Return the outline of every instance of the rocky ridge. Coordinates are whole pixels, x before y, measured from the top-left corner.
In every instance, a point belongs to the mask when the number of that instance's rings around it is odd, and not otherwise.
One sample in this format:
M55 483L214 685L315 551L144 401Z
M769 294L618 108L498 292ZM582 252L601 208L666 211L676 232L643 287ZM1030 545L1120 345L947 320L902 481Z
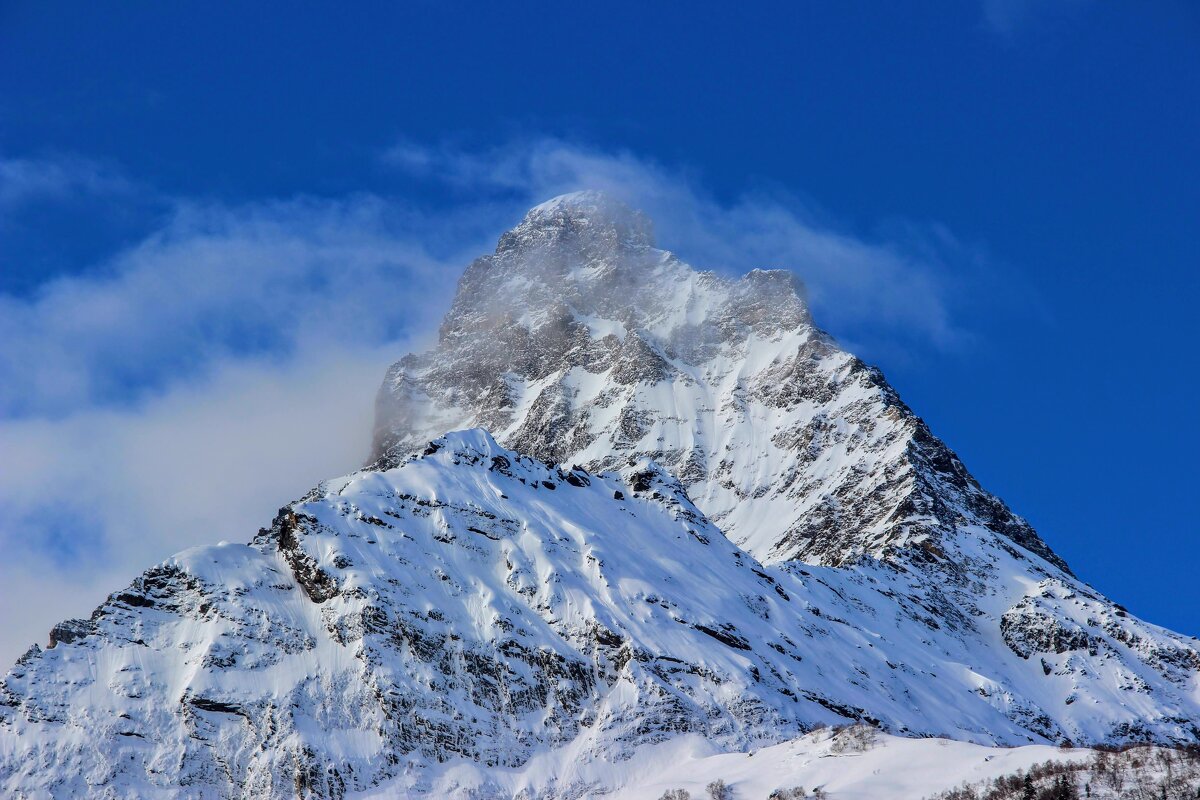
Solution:
M521 224L502 236L494 254L477 259L466 271L433 351L408 356L391 367L378 396L374 459L383 465L446 430L484 426L510 447L549 460L609 469L631 458L652 457L679 476L700 507L736 541L768 563L793 559L836 566L864 555L893 560L901 551L935 553L941 538L966 525L982 525L1066 572L1067 568L1029 525L979 486L960 461L899 398L880 372L843 350L813 323L799 283L785 270L756 270L737 280L693 269L668 252L654 248L650 223L639 213L600 193L584 192L558 198L531 210Z

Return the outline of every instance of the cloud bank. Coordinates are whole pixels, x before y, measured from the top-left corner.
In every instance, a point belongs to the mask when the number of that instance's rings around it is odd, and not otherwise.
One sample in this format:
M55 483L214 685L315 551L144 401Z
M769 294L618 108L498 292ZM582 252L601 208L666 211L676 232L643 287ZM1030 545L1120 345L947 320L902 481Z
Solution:
M106 595L178 549L224 540L246 541L277 509L319 481L357 468L368 451L374 393L386 365L410 349L424 348L450 299L459 272L529 207L554 195L583 188L602 188L645 210L655 220L659 243L699 267L741 272L756 267L790 267L807 283L817 321L869 356L961 347L970 337L962 325L964 302L984 274L983 259L938 226L895 223L885 233L866 237L840 229L794 197L772 188L751 189L730 201L717 200L695 177L630 153L593 150L549 137L482 150L400 143L379 157L398 187L390 194L272 199L231 204L171 197L163 219L136 243L21 296L0 294L0 540L7 557L0 563L0 660L11 661L64 617L87 615ZM0 189L0 201L10 207L70 194L72 185L130 195L138 184L78 159L56 164L0 161L0 179L16 174L19 185Z

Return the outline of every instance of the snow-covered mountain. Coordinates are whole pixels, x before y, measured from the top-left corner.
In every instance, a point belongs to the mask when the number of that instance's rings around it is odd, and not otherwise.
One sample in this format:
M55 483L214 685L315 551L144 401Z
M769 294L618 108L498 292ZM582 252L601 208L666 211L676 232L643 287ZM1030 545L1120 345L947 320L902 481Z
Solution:
M903 737L939 736L989 745L1200 741L1200 644L1134 618L1073 576L1030 526L984 490L873 369L846 353L814 325L801 294L787 272L754 272L738 281L698 272L653 245L648 220L606 196L582 192L538 206L465 274L434 351L405 358L389 370L379 395L375 450L369 468L319 485L246 544L187 550L115 593L87 620L67 620L21 658L0 684L0 789L10 796L189 797L398 795L446 792L448 769L512 771L563 752L578 769L541 780L537 793L582 797L607 765L696 736L728 752L779 745L822 725L862 721ZM506 796L476 783L463 796Z
M546 459L601 470L650 457L676 475L694 502L731 540L763 563L795 571L799 564L844 567L841 578L880 570L901 578L902 615L1024 660L1034 686L1042 673L1070 676L1069 687L1051 704L1031 693L1005 701L1043 737L1094 740L1138 735L1144 719L1106 731L1060 728L1058 705L1078 697L1077 687L1109 681L1135 692L1159 691L1195 703L1200 658L1195 640L1137 627L1123 610L1078 580L1029 525L976 483L955 454L902 402L880 372L841 349L813 323L801 290L789 272L756 270L736 281L690 268L671 253L655 248L649 220L605 194L585 192L559 197L531 210L519 226L502 236L494 254L476 260L466 271L433 351L404 358L390 369L378 396L375 456L382 466L444 430L483 426L509 447ZM1162 710L1188 739L1200 721L1190 705L1187 712ZM1148 667L1156 678L1137 681L1111 672Z
M701 508L733 539L766 563L798 559L836 567L866 555L891 560L919 549L935 560L942 540L968 525L985 527L1061 569L1067 569L1025 521L979 487L952 452L904 405L879 372L843 350L814 325L799 288L790 272L756 270L736 281L690 268L671 253L654 248L648 219L604 195L586 192L558 198L531 210L519 226L502 236L495 253L477 260L465 272L434 351L404 358L392 367L379 394L375 455L384 462L448 430L483 426L512 448L548 460L609 469L632 457L651 456L678 476Z

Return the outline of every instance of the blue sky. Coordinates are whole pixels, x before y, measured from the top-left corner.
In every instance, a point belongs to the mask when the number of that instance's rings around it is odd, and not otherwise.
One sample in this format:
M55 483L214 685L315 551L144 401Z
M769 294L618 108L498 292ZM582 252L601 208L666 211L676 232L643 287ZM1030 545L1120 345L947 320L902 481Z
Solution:
M659 218L660 243L704 267L790 266L810 284L819 321L886 372L902 394L986 485L1032 521L1081 576L1147 620L1199 635L1195 501L1200 277L1200 11L1192 2L966 1L955 3L603 4L356 4L351 8L265 3L215 13L209 4L0 4L0 444L0 540L10 554L0 608L6 617L41 591L42 609L0 644L12 656L61 616L84 614L109 589L183 545L246 538L279 506L321 478L354 466L368 434L371 395L385 362L426 340L462 266L532 204L555 192L597 184L622 191Z

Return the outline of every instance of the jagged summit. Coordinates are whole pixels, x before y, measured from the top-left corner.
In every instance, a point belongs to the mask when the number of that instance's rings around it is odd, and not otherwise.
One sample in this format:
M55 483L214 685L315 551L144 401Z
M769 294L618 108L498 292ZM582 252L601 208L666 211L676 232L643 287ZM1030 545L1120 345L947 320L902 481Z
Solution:
M654 247L651 222L645 215L606 193L586 191L559 196L530 210L521 223L501 236L494 253L475 260L462 275L452 308L441 326L442 340L471 339L481 332L519 324L534 330L570 319L602 318L619 323L624 330L650 329L661 336L680 324L680 313L695 319L706 315L703 305L717 299L735 300L756 316L754 324L793 327L808 320L803 288L790 272L755 270L738 283L712 273L697 273L672 254Z
M653 325L666 311L679 283L690 270L674 256L653 246L652 225L645 215L609 195L588 190L558 197L530 210L521 223L501 236L494 253L477 259L464 271L451 309L440 328L442 341L477 341L483 333L520 324L532 330L561 324L567 318L601 317L619 322L624 328L636 329Z
M584 190L558 196L530 209L519 227L501 237L500 250L523 239L522 234L539 231L547 238L574 234L579 235L585 231L594 236L613 236L613 241L630 248L654 246L653 224L643 212L634 209L612 194L596 190Z
M446 429L485 426L506 444L541 457L609 469L631 455L654 457L679 475L697 501L735 540L766 561L797 558L834 565L862 557L940 559L941 541L975 525L993 531L1064 570L1066 566L1022 519L981 489L959 461L898 398L881 374L841 349L814 325L800 284L788 270L755 270L737 280L697 270L630 231L649 230L643 215L601 193L583 192L553 199L531 210L518 226L502 236L495 253L477 259L464 273L435 350L403 358L389 370L378 397L373 461L393 459Z
M526 219L550 215L562 212L570 215L591 216L599 209L604 213L626 217L641 214L609 192L597 189L586 189L561 194L530 208L526 215Z

